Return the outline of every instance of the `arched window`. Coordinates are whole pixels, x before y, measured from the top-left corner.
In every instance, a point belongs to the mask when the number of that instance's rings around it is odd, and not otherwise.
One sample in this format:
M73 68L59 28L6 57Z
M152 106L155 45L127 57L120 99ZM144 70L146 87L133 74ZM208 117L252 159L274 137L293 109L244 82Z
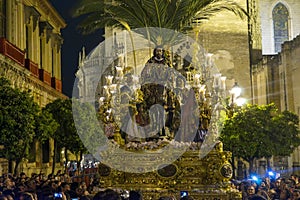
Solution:
M287 9L282 3L278 3L274 8L272 14L273 19L274 35L274 40L275 52L280 52L281 50L281 45L284 41L288 41L289 37L288 25L289 13Z

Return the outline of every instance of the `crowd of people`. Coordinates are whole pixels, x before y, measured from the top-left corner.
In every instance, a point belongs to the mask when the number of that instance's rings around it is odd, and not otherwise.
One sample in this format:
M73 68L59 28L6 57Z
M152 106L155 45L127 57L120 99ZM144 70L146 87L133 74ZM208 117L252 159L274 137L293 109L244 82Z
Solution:
M279 178L266 177L261 180L257 179L253 180L249 180L240 182L236 181L232 181L232 187L233 189L241 192L243 200L296 200L300 199L300 180L298 175L292 174L289 178L277 177Z
M143 198L139 192L135 191L118 192L110 189L102 190L99 186L99 182L96 178L90 177L87 184L85 181L72 180L72 179L68 174L59 172L56 174L52 174L46 175L42 173L28 176L24 173L22 173L17 177L10 174L6 174L0 177L0 200L127 200L142 200ZM256 180L238 181L232 180L232 190L242 193L242 200L296 200L300 199L300 178L294 174L287 178L277 178L265 177L260 181ZM176 200L175 196L166 196L164 197L160 197L159 200ZM193 198L189 196L184 196L179 200L192 200Z
M122 192L109 189L104 190L100 188L99 180L95 177L89 177L88 182L75 180L74 177L70 177L67 173L60 173L60 171L56 174L52 174L46 175L43 173L38 174L34 173L29 176L22 172L19 176L14 176L10 174L5 174L0 177L0 200L143 200L142 196L139 192L135 191L130 191ZM176 197L161 197L160 200L176 200ZM192 198L185 197L183 200L190 199Z
M0 200L37 200L42 200L61 199L65 200L86 199L91 199L91 195L94 191L96 185L99 185L95 179L91 179L89 184L87 185L85 181L77 182L72 180L72 178L68 174L59 172L56 174L52 174L46 175L42 173L36 174L34 173L30 176L28 176L23 172L17 177L10 174L5 174L0 177Z

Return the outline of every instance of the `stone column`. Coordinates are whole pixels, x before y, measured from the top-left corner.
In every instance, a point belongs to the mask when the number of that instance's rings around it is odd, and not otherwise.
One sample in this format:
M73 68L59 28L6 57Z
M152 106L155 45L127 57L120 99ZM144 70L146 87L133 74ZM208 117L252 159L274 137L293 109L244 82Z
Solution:
M39 39L39 30L38 25L40 16L41 16L38 12L34 7L25 6L25 22L28 29L27 33L26 31L26 35L25 46L26 46L26 39L27 41L28 47L26 47L27 49L28 56L27 57L31 59L33 62L38 63L39 63L40 58Z
M42 68L48 72L49 72L53 71L51 69L52 64L51 59L52 61L51 50L51 36L53 28L48 22L41 22L39 23L40 33L40 42L41 42L40 46L40 50L42 55L42 59L40 63Z
M12 0L8 1L5 2L7 2L6 9L6 23L7 21L6 25L7 27L6 34L7 38L9 41L14 43L14 39L15 39L13 32L14 34L14 23L16 20L15 21L13 12L14 6L14 1Z

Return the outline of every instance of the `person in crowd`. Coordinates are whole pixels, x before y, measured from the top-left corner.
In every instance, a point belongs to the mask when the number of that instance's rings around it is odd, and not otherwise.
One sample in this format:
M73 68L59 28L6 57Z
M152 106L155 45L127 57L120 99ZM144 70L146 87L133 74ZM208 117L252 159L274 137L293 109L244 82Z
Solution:
M271 189L269 193L270 193L271 200L272 199L278 199L280 198L281 188L281 179L279 178L277 179L276 180L274 186L275 187Z
M106 189L105 191L101 191L96 194L93 199L94 200L121 200L121 196L115 191L110 189Z
M291 196L290 200L300 200L300 190L296 189L294 189L292 193L292 198Z
M63 199L67 200L71 200L69 192L70 190L70 185L66 182L62 182L60 188L61 186L61 192Z
M34 197L31 193L27 192L25 192L21 194L20 199L21 200L38 200L35 198Z
M300 189L300 187L299 176L295 174L293 174L290 176L290 180L293 181L294 187L296 189Z
M249 197L249 200L267 200L265 197L257 194L252 195L254 196Z
M247 200L252 199L250 198L256 194L256 189L254 185L252 183L250 186L249 184L246 188L246 194L244 194L243 199L243 200Z

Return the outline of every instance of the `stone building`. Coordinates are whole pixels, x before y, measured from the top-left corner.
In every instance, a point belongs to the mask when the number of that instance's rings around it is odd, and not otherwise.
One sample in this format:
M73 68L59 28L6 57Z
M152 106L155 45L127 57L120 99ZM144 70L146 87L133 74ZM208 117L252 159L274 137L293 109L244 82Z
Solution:
M300 77L299 70L299 53L300 47L299 43L300 25L299 21L300 17L300 2L292 0L279 1L277 0L264 0L259 2L262 40L262 59L252 68L253 74L253 103L262 104L266 104L274 102L281 111L288 110L300 115L299 97L300 97L297 91L298 87L297 81ZM299 173L298 169L300 164L299 146L290 157L274 157L272 160L272 165L274 169L284 173ZM256 163L257 168L262 172L265 168L266 163L263 159Z
M61 29L66 26L65 22L48 0L26 0L22 1L14 0L0 0L0 75L9 79L14 87L20 88L23 90L30 90L34 99L41 107L58 98L67 98L62 92L61 63L61 47L63 40L61 36ZM49 174L52 159L53 145L51 140L42 145L38 141L31 151L31 156L30 160L26 161L20 166L22 170L29 174L34 171L42 171ZM5 172L5 161L2 160L3 165L3 172Z

